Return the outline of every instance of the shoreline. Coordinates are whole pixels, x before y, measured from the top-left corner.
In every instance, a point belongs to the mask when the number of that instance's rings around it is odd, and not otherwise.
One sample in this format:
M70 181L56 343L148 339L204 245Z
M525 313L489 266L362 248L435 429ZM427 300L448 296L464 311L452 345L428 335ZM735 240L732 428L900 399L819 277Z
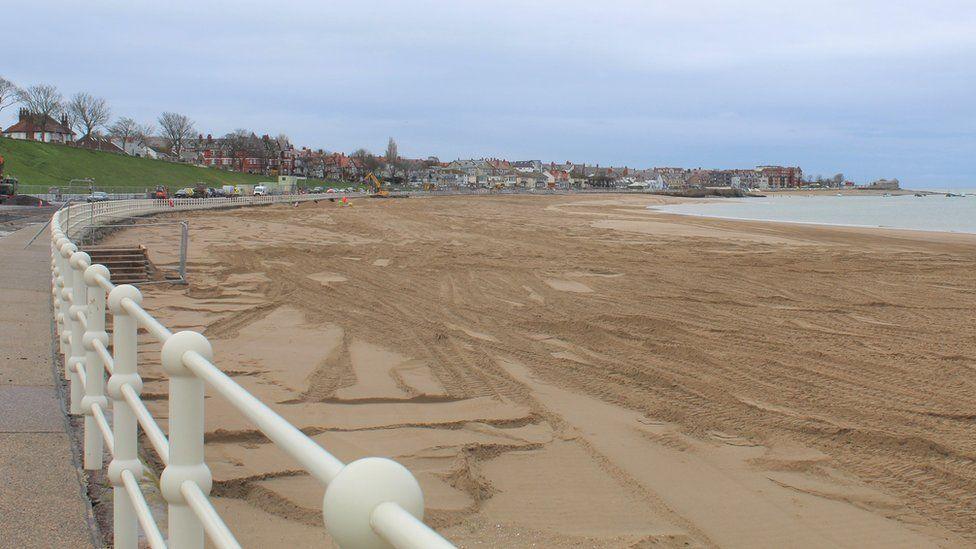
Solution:
M976 232L952 231L941 231L926 229L919 229L881 226L877 225L867 225L803 221L778 220L712 215L687 212L677 212L662 210L657 207L649 207L649 210L662 214L721 220L777 224L800 225L818 227L830 227L893 231L903 231L917 233L923 233L935 235L956 235L976 237Z
M914 233L924 233L936 235L945 235L976 236L976 229L959 231L955 230L944 230L865 224L818 221L810 221L748 217L733 215L723 215L699 212L672 211L667 209L671 206L685 204L742 203L742 199L721 199L717 200L695 199L683 199L673 202L649 205L648 210L658 213L704 219L710 219L747 222L829 227L890 231L904 231ZM826 193L785 192L774 196L822 196ZM879 193L874 193L867 195L852 193L844 196L883 196ZM910 196L914 191L906 191L900 194L891 196ZM931 196L945 196L941 193L936 193Z

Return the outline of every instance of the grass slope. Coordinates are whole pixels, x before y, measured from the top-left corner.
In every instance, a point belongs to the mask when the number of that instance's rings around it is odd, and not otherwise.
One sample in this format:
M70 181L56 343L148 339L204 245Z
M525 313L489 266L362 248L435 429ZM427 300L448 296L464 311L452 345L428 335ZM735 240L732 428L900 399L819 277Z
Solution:
M94 178L97 189L131 189L137 192L163 184L173 190L203 182L210 186L218 187L225 184L253 184L273 179L268 176L244 174L169 162L87 150L56 144L0 138L0 153L5 159L5 174L19 179L23 192L37 192L42 188L66 185L71 179Z

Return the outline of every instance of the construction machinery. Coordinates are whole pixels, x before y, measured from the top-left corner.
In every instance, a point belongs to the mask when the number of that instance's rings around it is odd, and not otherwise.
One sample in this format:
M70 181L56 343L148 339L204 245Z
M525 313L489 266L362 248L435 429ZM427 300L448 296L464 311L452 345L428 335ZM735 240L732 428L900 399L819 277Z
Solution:
M18 180L14 178L4 176L4 164L5 162L3 156L0 156L0 204L2 204L13 199L17 195L18 187Z
M150 198L161 199L165 199L169 198L168 189L164 186L160 185L156 186L155 190L150 193Z
M18 195L18 180L14 178L0 176L0 204L2 204L12 200Z
M388 198L390 194L389 190L384 189L381 181L371 172L366 175L364 179L370 190L370 197L377 198Z

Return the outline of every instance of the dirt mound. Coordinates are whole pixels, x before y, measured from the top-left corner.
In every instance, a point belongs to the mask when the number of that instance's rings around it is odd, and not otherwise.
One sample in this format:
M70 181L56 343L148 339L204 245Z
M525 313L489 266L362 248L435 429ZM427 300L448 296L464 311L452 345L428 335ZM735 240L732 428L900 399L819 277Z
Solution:
M17 195L4 201L3 204L7 205L24 206L51 206L48 201L28 195Z

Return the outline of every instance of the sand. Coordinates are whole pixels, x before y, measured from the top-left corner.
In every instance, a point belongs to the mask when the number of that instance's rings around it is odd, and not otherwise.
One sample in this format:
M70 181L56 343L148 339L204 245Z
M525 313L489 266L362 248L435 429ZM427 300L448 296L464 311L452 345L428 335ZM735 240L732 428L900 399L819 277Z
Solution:
M427 521L454 542L465 547L648 547L652 546L817 547L957 546L976 543L975 339L975 236L702 219L658 213L645 208L670 199L655 197L497 197L361 200L342 210L329 203L186 214L191 230L189 286L145 286L145 306L172 329L200 329L212 340L216 364L343 460L377 455L396 459L415 472L426 494ZM207 458L214 472L214 501L246 546L317 544L329 539L321 524L321 488L216 395L207 398ZM176 250L165 226L116 232L109 243L143 243L158 264L175 262ZM158 346L146 345L140 357L152 408L165 427L167 389L158 365Z

